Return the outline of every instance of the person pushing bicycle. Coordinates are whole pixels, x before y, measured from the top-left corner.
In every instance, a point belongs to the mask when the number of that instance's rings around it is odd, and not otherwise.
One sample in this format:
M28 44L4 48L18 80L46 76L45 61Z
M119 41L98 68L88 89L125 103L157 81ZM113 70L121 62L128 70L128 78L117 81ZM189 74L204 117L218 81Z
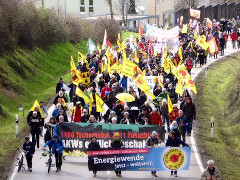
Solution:
M23 150L25 153L26 158L27 162L28 169L31 173L32 171L32 161L33 155L35 152L35 144L34 144L30 141L30 137L26 136L25 139L25 141L23 145Z
M44 150L46 146L47 146L51 147L52 151L52 153L56 154L55 155L56 165L57 170L55 171L57 172L61 171L62 161L62 160L63 144L61 139L56 135L53 135L52 140L48 141L43 147Z

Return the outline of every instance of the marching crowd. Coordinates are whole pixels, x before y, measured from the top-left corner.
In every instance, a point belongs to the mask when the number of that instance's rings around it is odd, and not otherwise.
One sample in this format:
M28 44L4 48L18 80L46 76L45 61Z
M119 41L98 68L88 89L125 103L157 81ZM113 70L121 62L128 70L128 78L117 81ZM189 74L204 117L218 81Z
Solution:
M117 69L110 73L106 70L103 71L102 66L105 56L105 50L99 51L97 50L92 53L88 53L84 62L80 61L77 67L80 73L89 73L90 81L87 86L81 82L78 85L70 84L67 88L61 77L56 85L56 97L53 103L55 107L49 122L45 122L41 115L39 108L41 108L46 117L48 112L41 101L40 107L35 107L35 110L30 112L27 118L28 123L31 128L32 142L27 137L24 149L28 151L31 158L34 153L35 143L39 149L39 136L42 136L43 127L47 128L44 137L45 143L44 148L49 145L55 154L56 160L57 171L61 171L63 145L58 135L58 125L63 122L96 123L123 124L134 124L163 126L169 134L166 144L168 146L176 147L181 145L188 146L185 142L187 136L191 136L193 122L196 118L196 108L192 100L191 94L187 88L184 88L182 94L176 93L176 85L178 80L171 72L167 74L161 64L165 52L154 53L150 52L150 38L143 36L136 39L135 47L137 50L137 55L139 62L135 61L130 40L126 39L126 51L128 55L128 59L136 63L145 76L159 76L163 77L162 84L156 81L155 86L152 91L155 97L152 102L144 91L134 89L132 86L128 86L128 77L121 74L121 70ZM234 19L221 19L220 22L213 21L210 27L206 20L201 24L196 21L191 21L187 26L187 32L180 31L178 52L167 51L167 57L171 59L172 63L177 67L181 64L185 64L187 70L191 75L191 69L198 66L202 67L207 61L208 56L213 56L217 58L219 51L223 56L226 43L231 42L234 49L240 47L240 34ZM207 168L202 175L202 179L213 180L219 179L220 175L212 160L209 160ZM217 47L215 52L209 54L209 48L197 41L199 37L207 42L214 37ZM115 97L116 95L123 92L131 94L135 99L133 102L124 103ZM113 60L111 63L121 62L123 58L123 52L117 48L112 48ZM100 97L106 105L108 110L103 114L97 111L96 95ZM159 144L158 134L154 131L151 136L147 141L146 146L151 148L155 144ZM111 148L116 149L124 147L118 135L115 135ZM76 95L76 88L79 88L88 98L92 92L92 104L87 103L83 97ZM92 137L89 149L96 150L100 148L95 137ZM168 95L173 104L171 112L169 109L169 105ZM28 160L28 166L31 170L32 166L30 157ZM74 108L70 111L68 105L71 101ZM177 176L177 172L172 170L171 175ZM116 176L121 176L121 171L116 171ZM152 171L152 176L157 177L156 172ZM68 118L69 111L72 118ZM94 171L94 176L96 176L96 171Z

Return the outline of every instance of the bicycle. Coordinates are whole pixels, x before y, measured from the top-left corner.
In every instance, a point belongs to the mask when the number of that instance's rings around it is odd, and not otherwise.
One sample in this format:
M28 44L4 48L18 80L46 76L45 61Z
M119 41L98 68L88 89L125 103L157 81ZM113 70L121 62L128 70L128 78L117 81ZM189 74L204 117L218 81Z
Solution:
M20 148L17 149L20 150L22 153L20 158L17 158L18 162L16 166L18 166L18 172L23 168L24 169L26 168L22 166L24 165L23 162L24 156L25 156L27 152L25 152Z
M48 167L48 173L50 173L51 169L51 167L54 167L56 165L52 163L52 154L51 150L45 150L45 152L41 155L45 157L48 155L49 157L46 163L46 167Z

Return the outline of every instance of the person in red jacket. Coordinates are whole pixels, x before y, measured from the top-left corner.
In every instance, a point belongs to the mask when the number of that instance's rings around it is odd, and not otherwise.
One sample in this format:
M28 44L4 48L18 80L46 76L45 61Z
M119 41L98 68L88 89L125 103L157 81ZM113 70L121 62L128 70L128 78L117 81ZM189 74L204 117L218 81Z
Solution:
M176 119L179 115L179 110L177 104L174 104L173 107L173 112L172 110L170 114L169 112L169 118L171 121L172 122L176 120Z
M111 91L111 89L106 82L105 85L102 89L101 92L101 98L104 98L105 97L105 93L106 91L109 92Z
M150 114L150 118L152 122L153 125L162 126L162 120L161 115L157 110L156 108L153 108L153 110Z
M232 32L231 36L233 48L234 50L236 47L236 43L238 39L238 36L236 32Z
M81 122L81 118L82 112L81 102L79 101L78 101L73 109L72 114L71 121L74 122Z

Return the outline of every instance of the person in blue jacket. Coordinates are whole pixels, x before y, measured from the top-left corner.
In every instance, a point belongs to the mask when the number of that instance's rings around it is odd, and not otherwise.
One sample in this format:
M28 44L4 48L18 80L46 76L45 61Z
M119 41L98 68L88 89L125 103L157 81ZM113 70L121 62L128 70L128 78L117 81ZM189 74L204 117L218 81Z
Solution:
M52 140L48 141L43 147L44 150L45 148L45 147L50 145L52 149L52 153L56 154L55 155L56 165L57 170L55 171L57 172L61 171L62 161L62 160L63 144L61 139L56 135L55 134L52 138Z
M124 75L123 74L121 81L120 79L120 84L123 89L124 92L127 92L127 79L128 77Z
M176 119L176 120L178 124L180 136L185 143L185 137L187 129L187 120L185 116L184 118L184 114L182 110L180 110L179 113L179 115Z

